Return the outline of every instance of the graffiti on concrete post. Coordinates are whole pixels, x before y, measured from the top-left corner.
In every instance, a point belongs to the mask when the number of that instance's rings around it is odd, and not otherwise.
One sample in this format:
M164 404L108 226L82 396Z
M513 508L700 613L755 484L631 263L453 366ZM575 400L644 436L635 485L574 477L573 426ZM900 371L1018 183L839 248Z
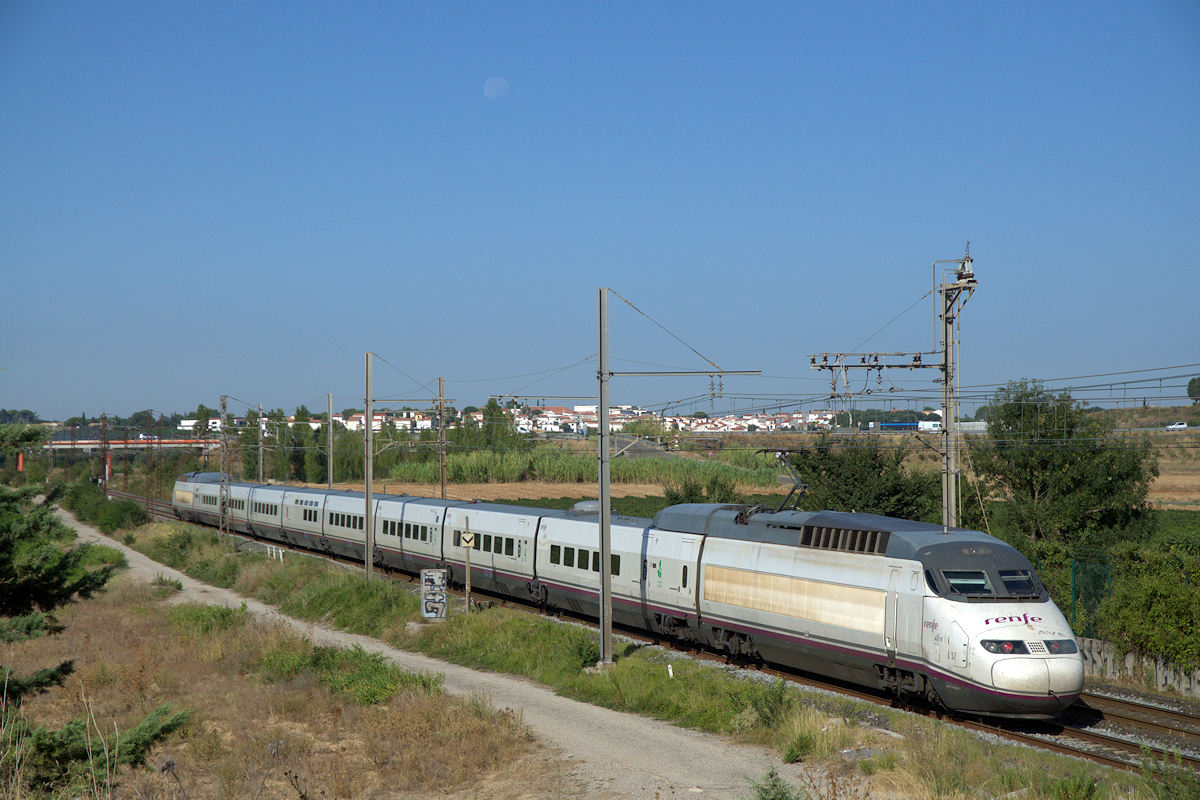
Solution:
M421 593L422 617L428 619L440 619L445 618L447 605L447 571L443 569L423 569L421 573Z

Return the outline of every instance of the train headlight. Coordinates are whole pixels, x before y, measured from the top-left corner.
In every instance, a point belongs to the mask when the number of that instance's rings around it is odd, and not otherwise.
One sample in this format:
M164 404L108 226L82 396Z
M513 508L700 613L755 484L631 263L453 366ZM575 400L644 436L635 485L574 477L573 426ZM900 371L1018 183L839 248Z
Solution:
M1073 654L1078 652L1077 643L1072 639L1065 639L1063 640L1046 640L1044 643L1049 653L1054 654Z
M980 644L990 653L999 654L1027 654L1028 650L1024 642L1019 640L981 640Z

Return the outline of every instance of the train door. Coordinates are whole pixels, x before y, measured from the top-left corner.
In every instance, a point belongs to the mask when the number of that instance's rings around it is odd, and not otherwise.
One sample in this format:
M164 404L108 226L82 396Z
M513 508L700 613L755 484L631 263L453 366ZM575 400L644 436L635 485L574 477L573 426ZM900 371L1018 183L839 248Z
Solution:
M885 620L884 643L889 661L894 661L896 654L896 649L899 602L899 595L902 580L901 571L898 567L891 568L885 600Z
M696 540L687 539L681 541L679 557L679 584L677 589L679 606L694 610L695 604L692 600L695 594L696 577Z
M919 656L921 652L921 638L923 627L923 599L921 591L921 570L909 568L903 579L906 584L898 596L897 615L896 648L901 655Z
M532 542L532 526L530 520L522 515L517 522L515 556L518 564L522 565L522 571L527 573L532 572L530 568L524 566L532 556L531 548Z

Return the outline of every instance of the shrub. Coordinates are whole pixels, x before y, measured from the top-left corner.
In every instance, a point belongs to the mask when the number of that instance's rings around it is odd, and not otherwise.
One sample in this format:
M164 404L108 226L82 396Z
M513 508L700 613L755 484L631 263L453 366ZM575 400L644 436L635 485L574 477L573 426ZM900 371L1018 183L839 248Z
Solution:
M750 781L750 786L754 800L806 800L807 794L797 787L793 786L779 776L775 768L771 768L761 781Z

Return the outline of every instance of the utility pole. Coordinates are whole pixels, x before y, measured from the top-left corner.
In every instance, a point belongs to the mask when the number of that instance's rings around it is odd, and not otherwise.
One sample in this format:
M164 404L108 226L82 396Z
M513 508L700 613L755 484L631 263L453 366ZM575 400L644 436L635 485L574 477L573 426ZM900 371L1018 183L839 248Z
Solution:
M475 534L471 533L469 521L469 517L465 517L464 522L465 530L461 538L461 542L465 549L465 573L464 577L465 595L465 607L468 614L471 610L471 555L474 545L474 540Z
M968 242L964 257L952 260L935 260L932 264L935 299L934 312L935 350L926 352L824 353L810 355L810 368L831 371L831 397L850 397L848 373L853 370L877 371L880 376L889 369L938 369L942 375L936 380L942 384L942 416L940 433L942 462L942 519L944 528L958 527L958 476L956 415L956 368L957 346L954 334L954 327L958 314L978 286L973 271ZM937 268L943 264L955 264L956 268L943 270L950 276L941 283L937 283ZM935 355L941 352L941 363L925 363L922 356ZM842 383L842 391L837 390L839 375Z
M373 579L373 553L374 545L372 487L373 473L373 404L372 353L368 351L365 355L365 436L364 440L365 516L364 557L366 579Z
M146 508L147 517L150 518L151 510L152 488L153 464L153 448L154 442L151 438L146 441L146 482L145 486Z
M958 483L958 452L959 442L956 429L957 343L954 331L958 314L978 285L973 273L973 260L969 256L969 243L962 259L933 261L933 281L937 280L938 264L955 264L955 268L943 270L948 279L939 285L942 355L944 367L942 376L943 404L942 436L943 462L943 523L945 527L957 527L959 502Z
M230 495L229 476L229 470L226 423L227 415L227 395L221 394L220 399L220 415L218 433L220 437L220 468L219 501L219 534L222 538L228 533L227 510L228 500Z
M260 486L263 482L263 432L264 424L262 408L261 402L258 406L258 416L256 421L258 430L257 443L257 481Z
M711 361L712 369L699 371L650 371L614 372L609 369L608 302L609 288L598 288L599 314L599 341L598 400L599 430L598 455L599 477L599 520L601 593L600 604L601 654L599 665L613 664L612 645L611 557L610 417L609 384L613 376L687 376L762 375L760 370L729 371L721 369Z
M330 392L327 396L327 438L328 442L327 461L328 489L332 491L334 480L333 452L334 442L332 412L333 408L332 395Z
M439 376L438 381L439 432L438 448L439 452L439 461L441 492L441 499L446 500L446 439L445 430L446 426L445 413L444 378Z
M102 413L100 419L100 478L103 488L104 495L107 497L108 490L109 468L109 451L107 435L107 420L106 413Z

